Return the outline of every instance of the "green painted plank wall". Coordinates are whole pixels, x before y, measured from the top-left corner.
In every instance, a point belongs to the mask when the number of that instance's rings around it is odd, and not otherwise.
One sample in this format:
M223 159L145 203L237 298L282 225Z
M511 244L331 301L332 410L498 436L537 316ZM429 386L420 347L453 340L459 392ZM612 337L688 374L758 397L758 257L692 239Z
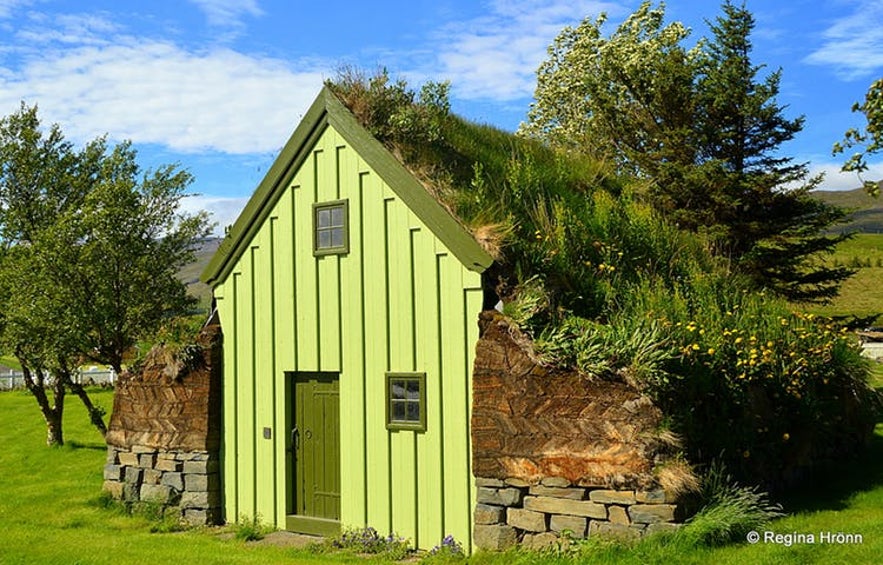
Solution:
M341 524L350 527L368 526L410 538L419 548L431 548L448 534L471 547L471 516L474 498L470 465L470 435L471 373L481 300L480 275L464 267L455 257L331 126L325 128L307 158L285 181L284 191L233 270L215 289L225 342L223 466L227 520L257 514L281 528L292 511L292 462L288 450L294 417L291 401L293 372L339 372L340 400ZM385 376L387 372L426 372L427 431L387 431L385 423ZM315 258L312 253L312 204L341 199L349 200L349 254Z

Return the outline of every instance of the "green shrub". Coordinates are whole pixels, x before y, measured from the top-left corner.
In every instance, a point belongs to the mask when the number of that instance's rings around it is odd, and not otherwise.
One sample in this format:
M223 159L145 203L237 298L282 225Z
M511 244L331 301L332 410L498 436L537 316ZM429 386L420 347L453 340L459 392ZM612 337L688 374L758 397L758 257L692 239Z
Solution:
M262 539L274 529L263 523L260 515L256 514L252 517L242 514L237 522L231 526L234 534L234 538L241 541L257 541Z

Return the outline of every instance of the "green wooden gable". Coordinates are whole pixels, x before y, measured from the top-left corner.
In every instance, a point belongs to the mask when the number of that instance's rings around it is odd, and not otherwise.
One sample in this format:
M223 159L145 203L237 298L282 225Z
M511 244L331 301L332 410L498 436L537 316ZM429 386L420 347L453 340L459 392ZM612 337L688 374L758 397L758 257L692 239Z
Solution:
M377 140L366 130L327 87L323 88L239 216L201 276L201 280L211 286L228 275L231 267L240 256L282 193L285 181L307 158L316 139L328 125L333 126L349 143L360 156L451 250L465 267L482 273L493 261L468 232L430 195L416 178Z
M258 188L202 276L212 287L224 337L222 463L224 504L227 521L259 514L264 521L295 531L325 533L344 527L373 527L384 534L394 532L427 550L450 534L471 548L471 518L475 497L471 468L471 375L483 296L481 272L493 262L469 234L327 89L322 91Z

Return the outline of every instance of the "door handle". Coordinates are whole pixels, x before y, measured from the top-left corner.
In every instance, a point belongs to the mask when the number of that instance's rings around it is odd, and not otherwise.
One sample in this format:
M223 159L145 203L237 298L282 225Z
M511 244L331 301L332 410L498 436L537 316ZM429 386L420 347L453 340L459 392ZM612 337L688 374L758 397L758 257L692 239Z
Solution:
M289 451L296 452L298 447L299 431L297 427L293 427L290 433L290 444Z

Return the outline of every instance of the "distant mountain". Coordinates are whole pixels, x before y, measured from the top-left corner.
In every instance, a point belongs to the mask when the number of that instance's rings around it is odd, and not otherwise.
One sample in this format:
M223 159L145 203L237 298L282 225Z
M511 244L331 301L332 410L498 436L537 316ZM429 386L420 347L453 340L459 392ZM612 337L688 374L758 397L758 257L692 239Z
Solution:
M812 195L828 203L843 207L851 211L848 223L837 227L831 231L840 232L883 233L883 198L874 198L868 195L862 188L846 191L828 191L822 190L812 191Z
M187 285L189 294L199 299L199 304L200 308L208 310L211 300L211 292L210 288L199 280L201 274L209 262L223 240L223 238L216 237L203 240L196 251L195 261L183 267L179 272L179 278Z

